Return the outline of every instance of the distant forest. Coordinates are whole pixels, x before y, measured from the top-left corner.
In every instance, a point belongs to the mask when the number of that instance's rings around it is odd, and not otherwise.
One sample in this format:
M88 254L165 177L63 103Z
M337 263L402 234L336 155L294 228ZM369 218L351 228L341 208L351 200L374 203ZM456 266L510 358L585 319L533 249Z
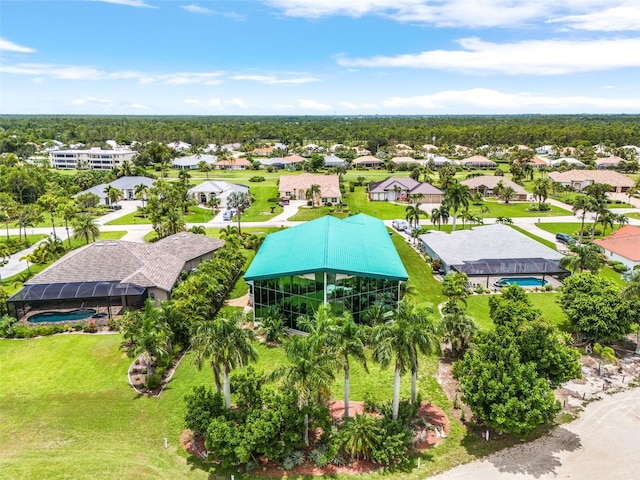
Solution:
M602 144L613 148L631 144L640 145L640 115L548 115L462 116L243 116L33 116L4 115L0 117L0 152L9 152L26 142L41 143L48 140L58 140L67 144L82 142L88 146L101 145L105 140L112 139L121 144L155 141L164 143L182 141L198 146L204 146L211 143L222 144L235 142L258 145L270 142L281 142L293 147L311 142L325 146L336 143L365 146L374 152L381 146L403 143L412 146L430 143L438 146L459 144L475 148L484 145L513 145L522 144L532 147L543 145L573 146Z

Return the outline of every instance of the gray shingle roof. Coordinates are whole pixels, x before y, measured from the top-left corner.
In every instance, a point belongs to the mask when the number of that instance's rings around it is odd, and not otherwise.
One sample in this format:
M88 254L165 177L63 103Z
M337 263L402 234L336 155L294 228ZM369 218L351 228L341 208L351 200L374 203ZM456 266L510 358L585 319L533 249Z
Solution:
M30 279L25 285L47 284L75 282L117 281L123 283L131 283L145 287L156 287L170 292L187 261L216 250L223 245L223 241L200 235L186 232L168 237L154 244L148 244L124 241L116 241L96 242L69 253L39 274Z

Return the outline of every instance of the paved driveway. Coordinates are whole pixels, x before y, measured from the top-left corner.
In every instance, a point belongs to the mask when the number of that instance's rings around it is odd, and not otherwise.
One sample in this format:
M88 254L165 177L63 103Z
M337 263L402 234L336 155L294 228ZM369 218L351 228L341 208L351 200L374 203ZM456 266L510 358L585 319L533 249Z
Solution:
M524 444L499 452L484 459L463 465L431 478L431 480L453 480L554 479L585 479L628 480L640 478L640 387L612 395L604 395L602 400L591 402L574 422L557 428L549 435L530 443Z

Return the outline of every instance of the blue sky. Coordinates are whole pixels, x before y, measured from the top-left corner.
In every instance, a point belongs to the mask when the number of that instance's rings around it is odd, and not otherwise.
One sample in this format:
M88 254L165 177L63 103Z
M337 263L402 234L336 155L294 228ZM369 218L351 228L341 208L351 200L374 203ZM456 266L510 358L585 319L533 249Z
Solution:
M0 7L0 113L66 114L327 115L588 113L640 113L640 0L189 0L2 0Z

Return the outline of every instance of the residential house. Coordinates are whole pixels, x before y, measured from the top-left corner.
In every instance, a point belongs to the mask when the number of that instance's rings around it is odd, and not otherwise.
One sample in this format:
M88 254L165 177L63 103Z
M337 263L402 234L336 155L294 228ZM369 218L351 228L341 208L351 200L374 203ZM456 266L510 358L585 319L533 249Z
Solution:
M557 159L549 161L548 165L552 168L557 168L565 164L569 165L573 168L582 169L586 168L586 165L582 162L574 158L570 157L562 157Z
M308 173L304 173L300 175L291 175L281 176L279 182L279 194L281 198L286 199L302 200L306 199L306 193L313 184L319 185L320 189L320 204L330 203L334 204L340 202L342 198L339 185L339 177L336 175L313 175Z
M192 145L188 143L180 141L175 141L177 142L168 143L167 146L173 150L180 152L191 149Z
M611 156L607 157L602 157L595 159L595 163L598 169L613 169L618 167L620 162L625 160L617 156Z
M485 197L494 196L499 183L504 187L510 187L514 190L516 195L515 200L520 201L526 201L529 195L523 187L512 181L502 176L484 176L482 175L461 181L460 183L467 186L472 193L480 192Z
M217 157L214 155L202 154L196 154L183 157L177 157L171 161L173 167L177 169L184 170L195 170L199 168L200 162L205 162L213 168L217 161Z
M383 166L384 162L380 159L374 156L370 155L366 155L357 158L353 160L352 165L367 168L378 168Z
M213 197L219 198L221 201L221 205L225 203L228 197L232 192L249 193L249 187L245 185L231 183L224 181L205 181L195 186L188 190L188 194L201 204L205 204Z
M631 269L640 265L640 227L628 225L616 230L610 235L600 240L593 242L603 248L608 257L612 260L621 262Z
M224 170L245 170L249 169L253 164L246 159L242 158L236 158L231 160L221 160L216 162L214 166L215 169Z
M459 161L459 164L466 167L481 169L486 168L493 168L497 167L497 163L481 155L475 155L470 157L469 157Z
M96 195L100 198L100 204L109 205L110 202L105 191L108 187L113 187L121 191L123 200L135 200L135 190L138 185L142 184L149 188L153 186L155 180L148 177L138 176L125 176L119 178L112 182L98 185L74 195L74 198L85 193L92 193Z
M349 168L350 164L346 161L334 155L325 155L324 158L324 163L326 168L344 167Z
M612 170L571 170L564 172L549 172L549 178L553 181L559 183L564 186L571 186L575 191L580 191L590 185L597 183L611 185L611 192L621 193L625 192L630 188L634 186L634 182L631 178Z
M428 183L422 183L408 177L390 177L382 181L370 183L368 187L368 196L370 201L405 201L409 199L411 195L422 195L421 203L438 204L442 204L443 191L435 187Z

